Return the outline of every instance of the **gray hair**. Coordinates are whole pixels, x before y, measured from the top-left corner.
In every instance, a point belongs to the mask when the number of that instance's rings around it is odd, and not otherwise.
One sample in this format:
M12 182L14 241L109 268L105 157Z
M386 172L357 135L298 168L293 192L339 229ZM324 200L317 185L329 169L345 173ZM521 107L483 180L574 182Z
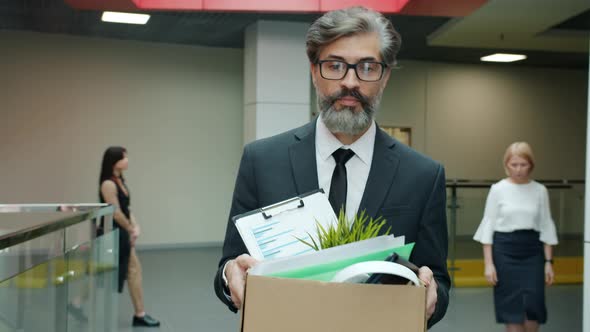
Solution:
M391 22L380 13L363 7L357 6L328 12L315 21L309 29L306 38L307 54L310 62L315 64L319 59L319 54L324 46L340 38L361 33L377 32L380 39L382 61L389 66L395 66L397 63L396 57L401 45L401 36L394 28Z

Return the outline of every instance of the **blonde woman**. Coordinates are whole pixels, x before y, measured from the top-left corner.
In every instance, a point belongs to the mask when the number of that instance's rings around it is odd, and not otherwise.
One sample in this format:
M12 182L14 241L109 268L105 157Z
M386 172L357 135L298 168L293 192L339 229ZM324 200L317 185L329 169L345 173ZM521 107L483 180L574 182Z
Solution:
M483 244L486 280L494 287L494 302L497 322L505 324L507 332L534 332L539 330L539 325L545 323L547 319L545 300L545 285L552 285L554 278L552 248L558 242L554 223L551 216L547 189L541 184L531 179L530 175L535 166L533 151L527 142L515 142L508 147L504 155L504 168L508 177L491 186L487 199L483 218L473 239Z

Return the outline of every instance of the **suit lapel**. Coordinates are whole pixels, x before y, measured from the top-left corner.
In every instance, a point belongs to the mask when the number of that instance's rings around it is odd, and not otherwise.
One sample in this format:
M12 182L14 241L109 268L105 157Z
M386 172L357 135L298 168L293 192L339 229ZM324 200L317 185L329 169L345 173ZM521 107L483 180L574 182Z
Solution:
M391 186L399 165L399 156L392 150L397 142L380 129L377 128L373 158L369 175L363 196L360 204L359 213L365 208L368 216L376 217Z
M315 121L311 121L311 122L295 131L295 142L289 148L289 154L294 178L298 194L302 194L319 188L318 181L316 158L315 139Z

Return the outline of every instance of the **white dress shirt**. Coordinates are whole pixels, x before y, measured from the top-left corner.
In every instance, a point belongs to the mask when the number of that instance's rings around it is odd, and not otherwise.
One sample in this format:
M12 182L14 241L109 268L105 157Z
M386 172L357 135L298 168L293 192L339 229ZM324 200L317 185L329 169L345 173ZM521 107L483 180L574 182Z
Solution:
M329 194L332 175L336 165L332 153L340 148L351 149L355 154L345 165L347 172L347 185L346 214L349 219L353 219L358 211L363 194L365 189L371 166L374 149L376 130L376 126L374 120L366 132L356 141L350 145L344 145L331 133L320 118L316 122L316 138L315 136L317 171L319 188L323 189L327 195Z
M549 245L554 245L558 243L555 226L551 216L548 193L546 187L535 181L531 181L526 184L515 184L505 178L492 186L487 197L483 219L474 236L474 240L486 244L493 244L493 234L495 231L504 232L512 232L518 230L531 229L540 232L540 241Z

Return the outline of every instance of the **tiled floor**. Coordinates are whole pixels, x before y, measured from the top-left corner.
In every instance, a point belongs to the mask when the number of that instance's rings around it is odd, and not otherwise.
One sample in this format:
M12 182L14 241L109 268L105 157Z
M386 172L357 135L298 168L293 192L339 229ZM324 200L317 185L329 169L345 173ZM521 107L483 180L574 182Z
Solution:
M144 282L146 305L148 312L162 321L162 326L158 329L130 328L132 308L127 292L120 295L119 315L119 331L175 331L186 332L190 331L227 332L239 331L239 316L232 313L217 299L213 291L213 278L220 253L220 248L200 248L196 249L152 250L139 252L144 271ZM475 331L479 332L504 331L503 327L495 323L491 288L463 288L453 290L449 309L445 318L430 331L439 332ZM549 316L548 322L540 331L582 331L582 285L573 286L555 286L547 289L547 301Z

